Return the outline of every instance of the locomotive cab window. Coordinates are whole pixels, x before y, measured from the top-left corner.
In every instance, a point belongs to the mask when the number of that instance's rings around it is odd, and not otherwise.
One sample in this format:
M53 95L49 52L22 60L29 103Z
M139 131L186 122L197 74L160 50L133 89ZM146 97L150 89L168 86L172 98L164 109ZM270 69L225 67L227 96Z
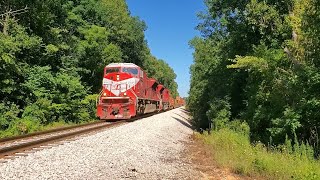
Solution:
M124 67L122 70L122 72L128 73L136 76L138 75L138 69L136 68L130 68Z
M105 74L116 72L119 72L120 70L120 68L107 68Z

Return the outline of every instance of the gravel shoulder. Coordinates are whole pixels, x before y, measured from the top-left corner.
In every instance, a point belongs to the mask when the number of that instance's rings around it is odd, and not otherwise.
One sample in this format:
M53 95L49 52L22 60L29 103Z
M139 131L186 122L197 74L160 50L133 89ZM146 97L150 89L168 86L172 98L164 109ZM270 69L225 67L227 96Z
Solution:
M179 108L173 110L146 118L92 135L55 147L38 151L27 156L14 159L6 163L0 164L0 179L202 179L203 175L193 167L192 163L185 155L187 145L193 132L189 124L186 120L188 116L183 109Z

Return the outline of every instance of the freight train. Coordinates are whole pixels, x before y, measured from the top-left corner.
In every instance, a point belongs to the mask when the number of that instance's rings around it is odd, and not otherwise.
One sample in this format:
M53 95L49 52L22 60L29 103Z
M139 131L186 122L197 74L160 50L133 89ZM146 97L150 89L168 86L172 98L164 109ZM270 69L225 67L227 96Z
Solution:
M136 116L149 113L168 110L177 107L182 106L184 103L183 99L178 97L175 99L171 96L170 91L155 79L147 77L147 74L138 66L132 63L111 63L104 68L104 72L102 85L102 89L97 100L97 117L104 120L129 119Z

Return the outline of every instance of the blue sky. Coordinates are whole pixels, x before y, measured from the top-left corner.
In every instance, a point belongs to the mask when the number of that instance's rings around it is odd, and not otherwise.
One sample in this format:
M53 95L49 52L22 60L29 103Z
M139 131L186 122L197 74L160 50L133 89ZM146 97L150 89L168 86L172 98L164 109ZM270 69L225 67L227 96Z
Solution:
M186 97L189 90L189 83L190 79L189 68L193 61L193 55L192 57L193 50L189 47L188 43L194 36L199 36L199 32L194 29L198 25L199 21L196 15L198 12L206 10L203 0L127 0L130 12L134 16L138 16L141 20L145 21L148 28L145 34L145 36L152 54L159 59L165 60L174 70L177 75L178 90L181 96Z

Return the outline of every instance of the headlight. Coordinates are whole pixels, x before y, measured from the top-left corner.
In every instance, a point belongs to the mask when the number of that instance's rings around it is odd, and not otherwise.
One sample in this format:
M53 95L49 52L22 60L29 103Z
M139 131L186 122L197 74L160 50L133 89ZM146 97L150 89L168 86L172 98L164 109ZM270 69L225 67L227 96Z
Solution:
M124 92L124 96L127 96L127 94L128 93Z
M116 76L117 80L121 79L120 78L119 75Z
M103 93L103 96L107 96L107 93Z

